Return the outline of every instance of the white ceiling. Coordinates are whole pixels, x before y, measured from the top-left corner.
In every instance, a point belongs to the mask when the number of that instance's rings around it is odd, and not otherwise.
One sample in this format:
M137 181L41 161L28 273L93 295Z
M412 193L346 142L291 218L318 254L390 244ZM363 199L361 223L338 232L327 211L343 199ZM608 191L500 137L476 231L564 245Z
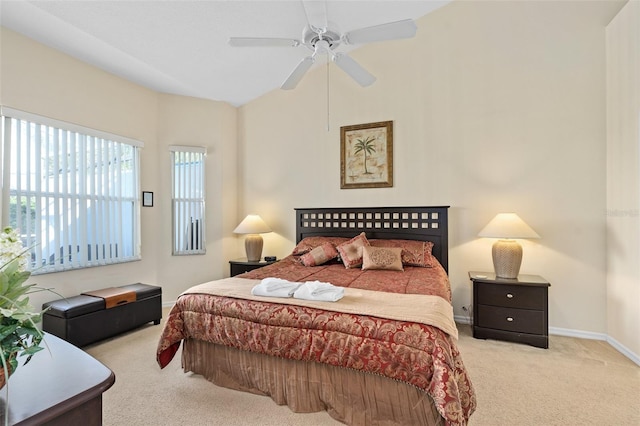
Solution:
M300 39L307 17L313 22L327 11L328 18L343 32L408 18L416 19L452 0L373 0L330 0L326 2L293 0L277 1L263 0L259 1L237 0L216 1L208 0L192 1L180 0L158 1L118 0L46 1L0 0L0 21L3 26L123 78L160 92L224 101L236 106L242 105L280 86L301 59L310 53L304 46L281 48L240 48L227 46L229 37L278 37ZM337 50L346 52L354 48L342 46Z

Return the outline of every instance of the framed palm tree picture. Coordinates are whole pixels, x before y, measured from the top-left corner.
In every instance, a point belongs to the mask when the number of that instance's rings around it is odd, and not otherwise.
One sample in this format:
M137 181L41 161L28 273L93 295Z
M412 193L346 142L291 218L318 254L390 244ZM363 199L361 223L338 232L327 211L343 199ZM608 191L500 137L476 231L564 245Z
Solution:
M346 126L341 127L341 189L359 188L393 187L393 121L380 122Z

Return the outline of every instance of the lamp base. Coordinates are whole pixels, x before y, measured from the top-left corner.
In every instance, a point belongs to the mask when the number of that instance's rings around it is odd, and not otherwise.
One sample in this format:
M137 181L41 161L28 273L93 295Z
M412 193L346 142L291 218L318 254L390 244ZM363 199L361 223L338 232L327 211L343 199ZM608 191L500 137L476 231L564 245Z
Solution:
M521 264L523 251L521 246L516 240L506 240L502 239L494 243L492 247L492 255L495 273L497 277L501 278L514 279L518 277Z
M260 261L263 247L263 238L258 234L248 234L245 239L245 248L247 260L251 262L255 262Z

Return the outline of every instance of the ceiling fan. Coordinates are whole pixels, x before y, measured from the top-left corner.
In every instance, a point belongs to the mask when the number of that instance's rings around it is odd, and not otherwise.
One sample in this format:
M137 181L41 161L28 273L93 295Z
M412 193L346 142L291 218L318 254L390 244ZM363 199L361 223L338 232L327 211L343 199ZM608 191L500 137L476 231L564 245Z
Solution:
M334 50L342 44L347 45L352 45L406 38L412 38L416 33L417 27L412 18L359 29L343 33L339 31L336 25L324 19L324 23L317 26L311 24L307 16L308 24L304 27L301 39L258 37L230 37L229 45L235 47L297 47L302 45L310 50L312 54L302 59L283 83L281 89L289 90L294 89L314 63L318 55L325 54L341 69L363 87L369 86L375 82L376 78L347 54Z

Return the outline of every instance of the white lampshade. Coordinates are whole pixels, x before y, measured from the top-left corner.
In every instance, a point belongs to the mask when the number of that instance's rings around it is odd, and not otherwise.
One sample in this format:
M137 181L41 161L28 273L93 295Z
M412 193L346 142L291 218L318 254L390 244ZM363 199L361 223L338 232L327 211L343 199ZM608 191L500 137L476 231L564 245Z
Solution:
M507 239L524 238L540 238L540 236L515 213L499 213L479 232L478 236L482 237Z
M514 279L518 277L522 259L522 246L513 239L528 238L540 238L540 236L515 213L500 213L493 218L480 232L477 236L491 238L501 238L492 247L492 255L496 276L501 278Z
M240 234L249 234L245 239L245 248L247 259L248 261L255 262L259 261L261 257L263 245L263 238L257 234L271 232L270 228L259 215L249 214L245 218L235 229L233 232Z
M270 228L263 220L259 215L253 214L248 214L245 218L235 229L233 232L240 234L256 234L272 232Z

